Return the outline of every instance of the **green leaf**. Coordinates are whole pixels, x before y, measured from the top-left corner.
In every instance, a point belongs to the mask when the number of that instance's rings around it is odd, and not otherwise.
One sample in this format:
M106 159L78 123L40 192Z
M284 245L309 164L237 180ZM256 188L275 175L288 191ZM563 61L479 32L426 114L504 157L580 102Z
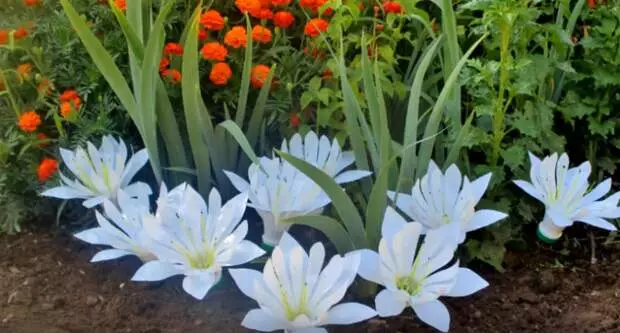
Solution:
M212 185L210 153L207 144L207 140L213 138L213 130L205 120L209 115L202 101L202 97L200 91L200 84L198 64L198 26L199 14L201 10L199 5L195 10L194 14L190 23L190 27L185 44L185 51L183 56L182 73L183 73L181 85L183 102L188 136L193 155L197 173L198 187L199 192L206 198Z
M154 25L145 49L145 56L142 62L138 108L143 131L143 140L149 154L149 158L155 174L158 183L162 182L162 175L158 145L157 132L157 122L155 106L156 96L156 83L158 79L159 71L159 65L165 37L164 26L165 21L174 4L172 1L163 6L161 9Z
M244 123L246 110L249 91L250 84L250 80L252 65L252 50L253 46L251 33L252 29L249 17L245 14L246 25L247 35L247 44L245 50L244 60L244 64L242 74L241 86L238 101L235 119L235 121L241 128Z
M324 234L334 245L341 256L355 249L355 247L350 238L347 232L339 221L329 217L320 215L311 215L309 216L300 216L288 218L284 221L291 224L304 225L318 230Z
M311 179L326 192L332 201L333 205L346 228L356 249L367 248L367 240L362 219L355 205L342 188L329 176L324 172L305 161L283 152L277 151L280 156Z
M444 108L447 103L453 87L457 84L458 77L462 68L465 64L469 57L481 42L488 36L485 34L473 44L467 52L463 56L456 65L447 80L434 106L429 118L424 134L424 138L431 138L424 142L421 147L416 171L418 175L424 174L428 165L428 161L430 161L435 142L435 138L433 137L438 131L439 125ZM459 129L460 127L460 120L459 122Z
M234 121L230 120L226 120L217 125L226 129L233 137L252 162L260 165L260 162L253 149L251 144L243 133L241 129Z

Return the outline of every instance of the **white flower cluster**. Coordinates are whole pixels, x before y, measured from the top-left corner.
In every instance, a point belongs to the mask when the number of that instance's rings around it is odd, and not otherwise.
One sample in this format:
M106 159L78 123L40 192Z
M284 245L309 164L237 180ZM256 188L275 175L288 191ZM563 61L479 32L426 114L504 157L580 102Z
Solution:
M183 275L183 289L197 299L203 299L222 277L223 268L249 263L266 253L259 246L245 239L249 228L248 221L242 221L247 206L256 209L263 222L263 244L274 247L261 272L241 267L228 270L239 289L259 305L247 314L241 325L254 330L314 333L326 332L325 325L347 325L363 321L378 315L382 317L397 316L409 306L419 319L441 331L448 331L450 323L449 311L438 299L443 296L458 297L470 295L488 286L487 282L471 270L460 267L454 253L469 232L488 226L508 216L504 213L476 208L490 182L490 173L470 182L453 164L444 173L434 162L430 163L427 174L415 182L410 194L391 192L386 193L396 207L386 207L378 249L359 249L342 256L333 256L324 267L326 256L323 244L315 243L307 253L288 232L287 218L321 213L331 200L319 186L289 163L277 157L259 159L260 165L251 165L248 171L249 182L231 172L225 172L240 194L225 203L214 188L206 201L190 185L182 184L169 191L162 184L154 213L150 211L149 196L152 190L144 183L129 184L132 178L147 161L146 151L137 152L126 165L127 149L123 142L106 136L100 149L89 143L87 151L79 149L75 152L63 150L61 154L68 168L77 178L75 182L62 175L62 186L43 192L49 197L86 199L84 206L102 205L103 213L95 212L99 226L74 235L85 242L113 247L95 254L93 262L114 259L127 255L137 255L144 263L133 276L134 281L159 281L175 275ZM590 166L587 162L576 168L569 168L566 153L559 158L555 154L541 161L532 155L531 183L517 180L517 185L546 205L545 220L539 225L539 234L546 239L557 239L564 228L580 221L609 230L616 230L606 219L620 217L620 192L598 202L610 189L612 181L606 180L586 195ZM297 134L288 142L284 140L281 150L305 161L322 170L339 184L355 181L369 175L367 171L345 169L355 162L352 152L341 151L339 143L309 132L304 138ZM375 309L359 303L339 303L358 275L382 287L375 299Z

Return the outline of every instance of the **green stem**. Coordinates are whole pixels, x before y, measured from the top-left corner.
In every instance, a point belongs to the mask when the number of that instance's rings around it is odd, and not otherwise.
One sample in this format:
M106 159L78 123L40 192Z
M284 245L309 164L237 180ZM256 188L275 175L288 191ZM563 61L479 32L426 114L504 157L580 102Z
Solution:
M5 76L3 72L0 71L0 81L2 81L5 85L5 89L7 93L9 101L16 115L16 118L19 119L21 114L11 90L11 88L8 81L7 81Z
M509 66L511 61L509 49L511 29L510 25L502 21L501 30L500 61L500 72L498 96L495 105L495 111L493 121L493 135L492 146L491 163L494 167L498 163L502 141L505 135L504 128L505 127L504 120L508 105L505 105L505 94L508 83L509 75Z

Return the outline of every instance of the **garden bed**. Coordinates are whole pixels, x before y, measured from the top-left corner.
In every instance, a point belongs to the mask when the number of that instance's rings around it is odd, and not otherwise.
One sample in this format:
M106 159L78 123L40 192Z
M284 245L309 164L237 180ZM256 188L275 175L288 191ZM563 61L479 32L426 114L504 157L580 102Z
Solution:
M92 265L88 262L97 249L65 236L53 236L41 231L17 236L0 236L0 332L7 333L131 332L158 333L205 333L246 332L239 324L244 315L254 305L228 282L201 302L195 300L181 290L179 279L173 278L159 285L130 282L131 276L139 266L138 259L132 258ZM502 274L481 271L491 284L489 288L464 300L446 300L452 316L451 332L540 332L603 333L620 332L620 256L616 250L597 254L600 260L591 266L587 248L577 249L567 257L571 261L559 263L554 259L562 257L547 248L540 247L532 254L508 254L507 271ZM363 325L346 328L331 328L330 332L434 332L411 318L411 313L387 320L374 319Z

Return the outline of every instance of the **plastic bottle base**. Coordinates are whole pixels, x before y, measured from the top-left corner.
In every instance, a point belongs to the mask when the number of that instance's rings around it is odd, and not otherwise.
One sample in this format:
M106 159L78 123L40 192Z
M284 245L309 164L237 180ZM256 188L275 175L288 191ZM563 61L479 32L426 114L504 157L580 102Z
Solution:
M269 245L265 243L261 243L260 247L264 250L265 250L268 255L270 256L274 249L274 246Z
M540 230L541 229L537 229L537 232L536 232L538 239L547 244L552 244L556 243L559 239L560 238L556 239L549 238L542 234Z

